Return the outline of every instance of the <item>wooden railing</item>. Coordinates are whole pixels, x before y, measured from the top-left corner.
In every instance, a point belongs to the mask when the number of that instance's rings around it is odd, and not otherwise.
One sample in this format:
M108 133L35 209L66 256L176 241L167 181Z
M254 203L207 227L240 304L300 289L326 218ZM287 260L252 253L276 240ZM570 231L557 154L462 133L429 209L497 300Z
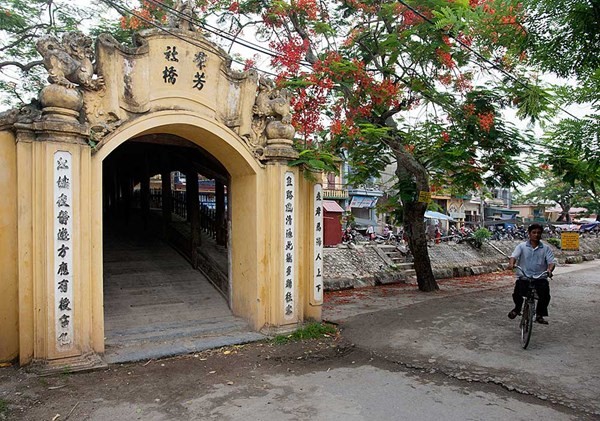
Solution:
M201 228L206 234L215 239L219 236L219 243L223 244L227 244L227 223L222 223L219 228L216 215L216 210L201 202L200 205L200 224ZM172 212L187 221L187 200L186 191L174 191L171 196L172 204ZM158 189L151 189L149 194L150 208L158 209L162 209L162 190ZM140 202L139 192L134 192L134 201L139 204Z
M205 205L200 205L200 221L201 229L208 235L212 238L216 239L217 231L216 210L212 209Z
M172 191L172 212L182 218L187 220L187 204L186 191Z

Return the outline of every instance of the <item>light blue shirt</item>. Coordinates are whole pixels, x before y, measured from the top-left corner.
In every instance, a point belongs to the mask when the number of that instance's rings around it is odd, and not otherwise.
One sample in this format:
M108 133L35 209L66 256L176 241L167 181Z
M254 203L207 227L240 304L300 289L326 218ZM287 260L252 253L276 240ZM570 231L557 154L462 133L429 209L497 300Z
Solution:
M516 264L524 270L526 276L536 276L547 270L550 263L556 264L557 262L549 246L544 244L540 241L537 247L533 248L529 240L516 246L511 256L516 259Z

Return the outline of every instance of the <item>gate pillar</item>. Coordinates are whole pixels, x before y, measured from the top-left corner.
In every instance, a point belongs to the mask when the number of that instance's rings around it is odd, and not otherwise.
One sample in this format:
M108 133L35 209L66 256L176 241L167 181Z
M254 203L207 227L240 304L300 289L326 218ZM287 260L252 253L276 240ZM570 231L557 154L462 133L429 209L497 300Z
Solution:
M41 94L42 118L29 124L16 125L17 139L19 316L20 365L34 362L33 368L44 373L67 368L73 371L105 365L94 351L92 340L93 328L102 328L101 323L94 315L102 301L102 291L91 290L91 257L94 247L90 239L91 225L91 149L87 143L88 136L87 127L77 122L82 102L77 99L82 95L76 90L55 84L45 87Z
M266 209L270 210L268 226L270 230L267 236L267 251L271 283L270 292L270 316L265 330L274 333L292 330L307 319L320 320L322 299L322 267L315 259L322 261L322 251L315 242L315 229L322 230L321 209L317 213L317 219L314 218L316 206L320 206L321 195L317 197L312 194L318 190L314 183L306 179L300 169L288 165L288 161L297 157L297 152L292 149L290 139L268 139L265 156L269 157L266 168L268 184ZM315 290L315 280L320 283ZM317 279L315 269L320 271ZM320 253L317 258L316 251Z

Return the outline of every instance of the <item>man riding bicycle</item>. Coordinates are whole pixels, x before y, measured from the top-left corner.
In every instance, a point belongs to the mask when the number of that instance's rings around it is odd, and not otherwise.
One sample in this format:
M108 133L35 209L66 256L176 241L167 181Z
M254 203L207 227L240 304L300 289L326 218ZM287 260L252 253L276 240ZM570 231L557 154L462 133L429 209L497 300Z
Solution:
M543 227L539 224L531 224L528 228L528 232L529 240L519 244L514 250L509 260L509 269L513 269L517 263L522 268L526 275L531 276L547 271L550 278L557 262L549 246L541 241ZM548 316L547 308L550 301L550 292L548 278L535 279L535 287L539 298L536 310L536 322L543 324L549 324L544 318ZM512 296L515 306L508 314L509 319L513 319L520 314L523 302L523 296L527 294L527 281L523 280L518 277L515 283L514 291Z

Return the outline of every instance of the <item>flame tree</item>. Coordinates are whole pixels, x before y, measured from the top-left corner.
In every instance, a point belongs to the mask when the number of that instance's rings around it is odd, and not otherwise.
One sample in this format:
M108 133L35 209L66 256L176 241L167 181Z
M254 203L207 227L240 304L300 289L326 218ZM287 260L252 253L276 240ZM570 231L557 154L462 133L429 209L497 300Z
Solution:
M534 120L547 111L550 105L546 93L528 80L525 21L527 17L519 1L509 0L329 0L253 0L239 1L204 0L196 2L204 23L214 22L236 37L255 36L274 53L270 65L278 72L277 83L295 90L293 122L303 145L312 145L332 153L346 152L353 168L351 181L356 184L379 176L389 163L396 163L396 183L392 193L392 213L403 222L413 256L419 290L432 291L439 289L431 268L425 233L424 215L429 203L418 199L439 187L456 194L480 189L484 186L509 186L526 181L526 165L533 164L531 136L520 131L503 117L503 107L516 106L517 116ZM141 5L155 14L163 2L147 0Z

